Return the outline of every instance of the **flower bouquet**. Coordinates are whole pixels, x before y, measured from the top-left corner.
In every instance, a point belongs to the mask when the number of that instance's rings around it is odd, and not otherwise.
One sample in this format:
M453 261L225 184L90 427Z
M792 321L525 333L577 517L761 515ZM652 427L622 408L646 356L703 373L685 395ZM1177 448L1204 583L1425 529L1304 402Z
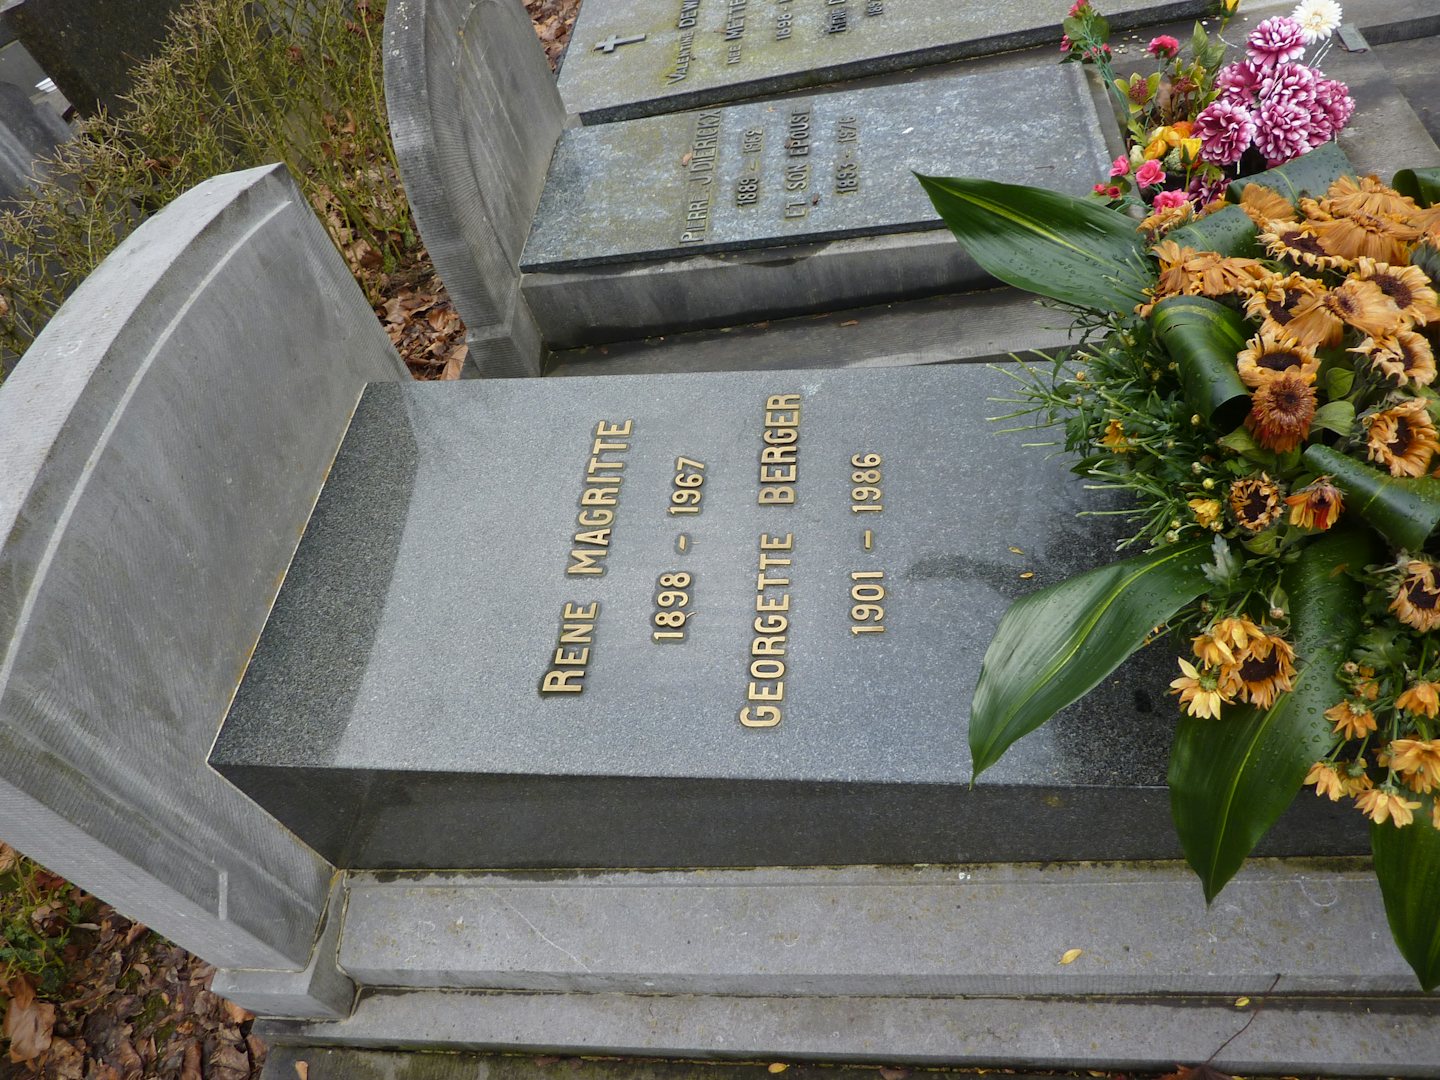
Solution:
M1139 202L1160 211L1189 201L1199 208L1209 203L1231 180L1286 163L1333 139L1353 114L1354 104L1344 83L1327 78L1318 66L1328 51L1343 14L1336 0L1302 0L1291 15L1263 19L1245 39L1243 58L1224 64L1229 48L1223 38L1239 0L1221 0L1218 31L1215 40L1198 23L1186 47L1170 35L1155 36L1144 50L1154 60L1154 71L1116 77L1107 22L1088 0L1076 0L1065 20L1061 48L1067 62L1094 64L1114 98L1128 152L1113 162L1108 179L1095 184L1094 196L1118 206Z
M1332 145L1229 189L1234 205L1213 205L1202 215L1165 212L1138 228L1129 216L1090 200L974 179L920 178L942 216L972 257L993 276L1074 310L1082 342L1044 363L1011 365L1019 414L1057 429L1091 484L1131 494L1134 555L1022 598L1006 613L985 656L971 711L968 739L977 776L1013 743L1095 687L1131 653L1167 632L1183 647L1173 690L1181 707L1168 775L1173 818L1185 854L1211 900L1306 784L1322 799L1349 800L1370 820L1374 865L1395 939L1426 991L1440 984L1440 478L1435 349L1440 342L1440 170L1398 173L1393 187L1352 175L1343 154Z

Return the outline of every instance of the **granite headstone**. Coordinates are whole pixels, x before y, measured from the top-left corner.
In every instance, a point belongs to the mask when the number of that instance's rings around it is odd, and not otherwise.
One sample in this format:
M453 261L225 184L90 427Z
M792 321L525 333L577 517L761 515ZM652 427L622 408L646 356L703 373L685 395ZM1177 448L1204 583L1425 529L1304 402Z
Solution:
M1083 194L1109 164L1103 138L1093 130L1094 103L1078 67L1049 65L940 77L919 82L724 107L569 130L561 136L520 265L527 273L724 250L753 249L938 228L940 218L911 172L958 173L1011 182L1029 182L1073 194ZM993 121L995 99L1007 100L1014 110L1001 124Z
M1061 463L989 431L985 418L1008 379L984 367L948 366L856 372L640 376L433 386L375 386L366 393L211 758L212 765L328 858L345 867L687 866L1176 857L1163 778L1176 705L1165 691L1174 663L1165 645L1143 656L1087 701L1025 740L971 792L965 716L983 654L1000 616L1015 596L1111 558L1114 530L1075 518L1088 496ZM1276 829L1274 845L1309 854L1364 850L1363 822L1310 800L1298 808L1308 825Z
M579 12L557 83L567 109L590 124L740 99L929 64L1055 43L1065 3L1020 5L999 0L586 0ZM1103 7L1115 29L1200 14L1214 6L1202 0L1114 0Z

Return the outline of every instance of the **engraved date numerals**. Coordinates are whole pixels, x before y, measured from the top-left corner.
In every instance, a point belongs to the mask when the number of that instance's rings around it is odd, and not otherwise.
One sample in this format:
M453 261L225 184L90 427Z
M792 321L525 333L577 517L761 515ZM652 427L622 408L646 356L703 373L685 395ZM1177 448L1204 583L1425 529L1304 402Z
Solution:
M700 513L705 464L683 456L676 459L672 493L670 497L671 506L667 509L670 515L695 514Z
M853 602L850 611L852 621L851 634L857 636L868 633L884 633L885 608L879 603L886 598L886 590L883 584L884 571L852 571L850 575L851 580L850 597Z
M868 453L853 455L850 462L854 470L851 475L852 484L857 485L851 490L852 512L883 512L881 483L882 479L881 465L883 460L879 454Z
M656 610L653 616L653 623L658 629L652 632L652 640L657 643L686 641L688 620L696 613L691 608L693 576L686 572L667 572L658 578L657 589L654 599Z

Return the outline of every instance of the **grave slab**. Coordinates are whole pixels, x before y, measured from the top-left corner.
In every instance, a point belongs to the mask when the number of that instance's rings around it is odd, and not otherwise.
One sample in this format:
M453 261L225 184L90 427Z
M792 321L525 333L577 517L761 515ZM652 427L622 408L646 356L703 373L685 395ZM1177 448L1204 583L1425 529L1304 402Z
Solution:
M1079 66L1046 64L932 78L919 82L746 104L568 130L560 138L520 266L525 272L552 271L708 252L766 248L937 228L941 221L911 171L976 176L1082 194L1108 170L1109 159L1093 98ZM995 102L1009 105L1002 123L995 123Z
M1066 4L1016 5L1003 0L605 0L587 0L581 7L557 83L567 109L588 124L662 113L936 63L1056 43ZM1203 14L1214 5L1190 0L1156 3L1143 0L1116 0L1104 7L1114 29Z
M1174 661L1162 646L1121 670L1094 696L1025 740L971 792L965 714L983 652L1000 616L1015 596L1110 558L1110 534L1074 517L1088 497L1061 463L988 430L1007 378L983 367L925 369L613 377L444 386L374 386L365 394L210 761L328 859L347 867L702 866L1177 856L1163 777L1175 712L1165 689ZM1274 834L1268 853L1349 854L1366 850L1360 818L1308 800Z

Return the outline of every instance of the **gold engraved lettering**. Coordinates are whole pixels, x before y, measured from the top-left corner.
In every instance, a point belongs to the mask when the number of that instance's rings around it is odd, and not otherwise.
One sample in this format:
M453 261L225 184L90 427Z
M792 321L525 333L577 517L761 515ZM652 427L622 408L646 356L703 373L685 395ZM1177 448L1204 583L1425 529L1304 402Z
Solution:
M601 561L608 556L611 544L612 528L617 516L613 509L594 509L618 507L624 462L618 458L601 456L624 454L628 449L634 421L629 419L619 422L600 421L596 425L589 458L584 471L575 531L572 536L572 544L566 574L603 576L606 565Z
M782 714L779 708L767 705L763 706L743 708L740 712L739 719L742 724L749 728L768 728L776 726L781 722Z
M797 393L769 395L764 404L762 439L757 500L758 505L793 505L796 500L796 484L798 480L798 442L802 411L802 395Z
M583 693L585 680L601 604L597 600L587 605L566 602L562 607L559 643L552 657L552 664L542 677L539 688L541 695L564 693Z
M790 611L790 594L781 590L790 585L789 578L767 577L766 570L773 566L789 566L792 559L768 553L793 551L794 534L773 535L762 532L758 540L756 616L752 621L753 634L750 646L750 659L747 669L746 702L783 702L785 695L786 662L790 617L776 612ZM759 705L748 705L739 709L738 718L743 726L750 728L769 728L777 726L784 717L780 705Z

